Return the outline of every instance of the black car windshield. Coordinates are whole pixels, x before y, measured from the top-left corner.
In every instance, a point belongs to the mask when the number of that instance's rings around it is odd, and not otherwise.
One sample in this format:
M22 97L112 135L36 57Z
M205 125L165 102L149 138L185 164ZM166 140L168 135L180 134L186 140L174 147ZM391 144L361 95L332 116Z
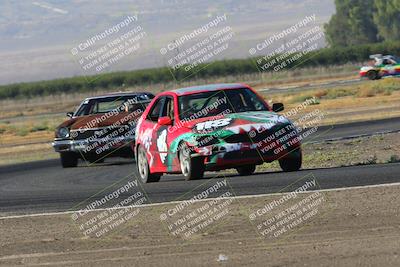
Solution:
M180 96L179 98L179 116L181 120L188 120L230 113L235 113L251 111L267 111L268 109L262 99L251 90L247 88L243 88L241 89L229 89L214 91L204 92Z
M155 96L151 94L143 94L139 95L132 95L114 96L97 98L87 99L81 104L73 116L83 116L93 114L105 113L110 112L127 112L134 111L139 109L144 110L153 97Z

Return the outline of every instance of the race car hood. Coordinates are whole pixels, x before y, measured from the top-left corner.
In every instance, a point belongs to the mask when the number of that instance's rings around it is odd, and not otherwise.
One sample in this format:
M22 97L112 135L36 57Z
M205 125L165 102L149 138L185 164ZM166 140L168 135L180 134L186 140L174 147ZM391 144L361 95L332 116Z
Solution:
M266 111L255 111L253 112L247 112L227 114L223 116L216 116L196 119L184 123L182 126L192 129L192 133L202 133L219 130L228 130L232 132L232 133L247 132L254 129L258 130L259 128L268 129L273 127L279 124L287 124L291 122L285 117L274 112Z
M360 68L360 71L365 72L373 69L377 69L379 67L373 66L364 66Z
M59 128L64 127L68 127L72 130L83 129L87 129L103 127L109 126L119 121L128 115L125 113L121 113L114 115L105 116L105 114L101 113L103 114L96 114L78 117L75 117L65 121L57 127Z
M266 132L273 127L276 130L292 123L285 117L273 112L267 111L258 111L256 112L250 112L234 113L221 116L203 118L185 122L183 126L191 129L190 131L175 138L172 142L170 148L173 153L177 152L179 143L183 141L191 145L196 146L199 139L206 137L211 137L214 139L222 140L232 135L239 134L249 133L252 135L251 131Z

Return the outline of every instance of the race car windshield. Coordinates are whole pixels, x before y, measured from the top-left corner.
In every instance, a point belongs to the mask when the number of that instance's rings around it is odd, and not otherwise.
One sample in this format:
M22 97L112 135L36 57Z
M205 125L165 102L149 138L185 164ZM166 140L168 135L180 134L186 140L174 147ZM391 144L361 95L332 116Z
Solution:
M243 88L243 89L212 91L193 94L185 95L179 97L179 116L181 120L194 119L231 113L235 113L253 111L267 111L268 109L262 100L254 92L247 88Z
M128 96L117 96L100 98L88 99L83 102L74 115L75 116L81 116L93 114L97 114L110 112L115 111L117 112L132 111L139 109L144 110L147 105L153 97L152 95L130 95Z

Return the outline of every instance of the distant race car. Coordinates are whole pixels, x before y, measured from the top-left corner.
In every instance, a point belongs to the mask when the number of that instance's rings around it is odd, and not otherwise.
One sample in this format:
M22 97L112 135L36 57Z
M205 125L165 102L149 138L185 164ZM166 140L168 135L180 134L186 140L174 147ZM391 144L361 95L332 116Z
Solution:
M370 57L373 61L367 66L362 67L360 71L360 78L367 78L371 80L375 80L380 79L383 77L400 75L400 59L397 57L389 55L383 56L379 54L375 55L371 55Z
M144 112L137 125L136 132L135 152L138 171L143 182L158 182L163 173L182 173L186 180L202 178L205 171L216 171L235 167L240 175L250 175L255 171L256 165L277 160L284 171L295 171L301 168L302 160L301 146L297 130L287 118L275 112L283 110L283 103L276 103L271 107L249 86L242 84L216 84L178 89L161 93L153 100Z
M61 163L63 167L76 167L79 158L92 163L97 162L102 162L104 158L112 156L133 157L132 145L131 144L134 140L134 136L136 124L149 102L155 97L150 93L133 93L115 93L96 97L86 98L80 105L75 112L66 113L70 118L57 127L55 133L55 138L52 144L56 152L60 152Z

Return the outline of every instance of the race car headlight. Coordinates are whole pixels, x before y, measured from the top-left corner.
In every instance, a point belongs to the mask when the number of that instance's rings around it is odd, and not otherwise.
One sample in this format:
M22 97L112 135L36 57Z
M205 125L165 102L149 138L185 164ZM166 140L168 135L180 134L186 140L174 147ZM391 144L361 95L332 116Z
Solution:
M57 133L57 137L62 138L68 138L70 136L70 132L68 128L66 127L62 127L58 129Z

